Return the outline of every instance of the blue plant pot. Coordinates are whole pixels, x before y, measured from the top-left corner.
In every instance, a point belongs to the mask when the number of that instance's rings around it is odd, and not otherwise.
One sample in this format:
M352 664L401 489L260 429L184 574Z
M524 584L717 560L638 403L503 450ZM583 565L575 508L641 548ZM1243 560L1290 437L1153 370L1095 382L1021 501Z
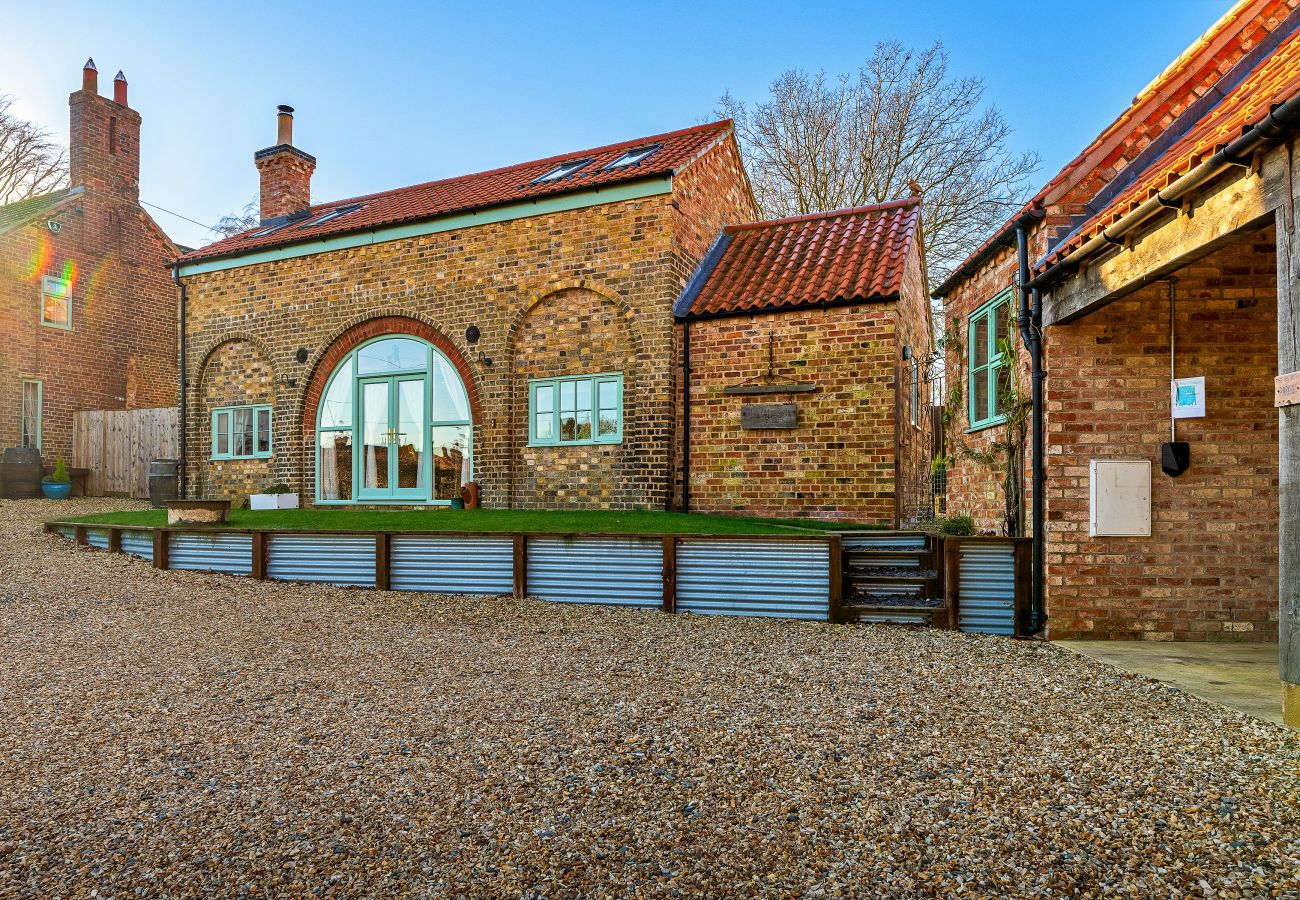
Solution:
M58 500L68 498L71 494L73 485L69 482L59 483L47 481L42 481L42 489L44 496L48 499Z

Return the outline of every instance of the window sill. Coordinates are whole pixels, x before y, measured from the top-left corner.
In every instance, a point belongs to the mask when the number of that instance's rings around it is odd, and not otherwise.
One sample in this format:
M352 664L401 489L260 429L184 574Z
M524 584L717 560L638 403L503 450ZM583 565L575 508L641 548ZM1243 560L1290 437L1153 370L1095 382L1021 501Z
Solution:
M273 454L258 454L250 456L213 456L209 457L210 461L218 462L225 461L261 461L268 460L273 458Z
M530 440L526 446L530 448L556 448L592 446L597 447L608 447L621 445L623 442L621 438L618 440L609 440L597 441L593 440L581 441L572 441L548 443L542 443L531 441Z
M1004 415L999 417L976 424L964 430L964 434L971 434L1005 424L1007 419Z
M65 325L51 322L42 321L42 325L43 327L57 330L71 332L74 327L70 324Z

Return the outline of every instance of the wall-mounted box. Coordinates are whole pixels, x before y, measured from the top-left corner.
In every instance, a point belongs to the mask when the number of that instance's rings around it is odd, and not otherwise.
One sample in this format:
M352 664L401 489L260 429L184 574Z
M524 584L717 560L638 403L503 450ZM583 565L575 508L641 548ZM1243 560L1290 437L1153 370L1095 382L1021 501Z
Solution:
M1147 460L1121 459L1095 459L1090 461L1090 536L1149 536L1151 532L1151 463Z

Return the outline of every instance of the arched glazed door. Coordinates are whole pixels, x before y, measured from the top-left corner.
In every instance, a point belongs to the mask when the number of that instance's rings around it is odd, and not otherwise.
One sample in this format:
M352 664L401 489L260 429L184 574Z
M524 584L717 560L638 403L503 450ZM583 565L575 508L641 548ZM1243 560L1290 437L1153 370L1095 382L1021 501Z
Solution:
M317 415L317 502L327 504L368 503L448 503L459 495L460 487L472 478L472 425L468 395L455 367L438 349L426 341L411 336L391 335L364 342L348 354L330 376Z

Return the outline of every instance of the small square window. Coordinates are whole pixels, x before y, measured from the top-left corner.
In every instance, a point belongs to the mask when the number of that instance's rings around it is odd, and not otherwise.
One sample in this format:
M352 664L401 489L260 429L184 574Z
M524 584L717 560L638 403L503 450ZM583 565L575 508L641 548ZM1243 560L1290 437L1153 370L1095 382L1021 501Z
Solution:
M534 380L530 384L530 443L534 445L622 443L622 375L616 372L599 375Z
M660 149L659 144L628 150L604 168L608 171L637 165L652 155Z
M238 459L269 458L272 454L272 425L271 406L267 405L228 407L214 409L212 413L212 458L217 459Z
M42 279L42 295L41 299L42 323L52 327L72 329L72 312L71 301L72 297L71 282L67 279L45 275Z
M544 184L562 180L579 171L591 163L592 159L588 158L560 164L534 180L532 184Z

